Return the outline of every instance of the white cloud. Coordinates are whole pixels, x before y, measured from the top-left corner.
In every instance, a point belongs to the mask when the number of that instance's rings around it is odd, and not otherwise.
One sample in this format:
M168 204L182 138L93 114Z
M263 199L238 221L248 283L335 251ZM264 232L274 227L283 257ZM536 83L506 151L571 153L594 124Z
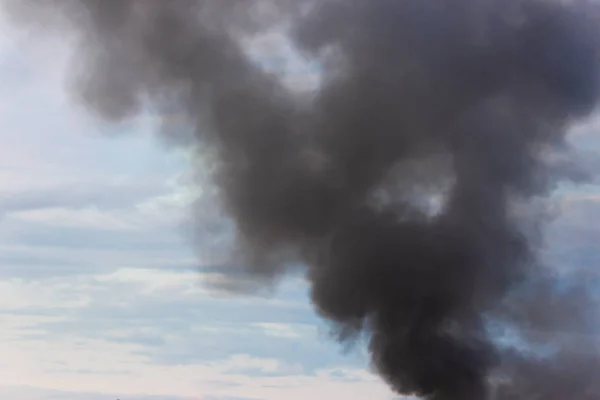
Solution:
M337 369L335 375L324 370L312 376L303 374L301 365L288 365L276 359L269 359L241 354L231 356L223 360L189 365L158 365L142 353L143 348L138 345L118 343L104 340L75 338L67 333L60 337L42 338L14 341L15 322L10 327L3 323L0 344L3 355L0 367L3 371L3 381L16 385L30 385L33 381L38 388L69 391L118 393L122 396L140 394L191 396L202 394L217 396L239 396L254 397L267 400L284 398L296 399L329 394L336 397L352 395L347 399L359 399L368 393L375 399L386 399L389 392L370 375L350 370L341 375Z
M311 354L294 354L314 340L312 324L263 322L266 315L277 316L294 312L294 304L278 311L284 304L268 299L214 299L197 286L197 274L171 271L124 269L98 275L58 277L36 280L10 279L0 280L0 289L4 293L0 316L0 352L4 353L0 365L4 382L14 386L33 385L39 389L49 389L66 392L117 393L121 396L148 394L153 395L193 396L202 394L219 397L251 397L268 400L281 398L282 393L293 400L297 389L306 395L320 396L321 390L327 390L333 395L346 393L346 385L356 386L358 392L386 393L370 376L346 377L321 371L313 374L302 362ZM243 322L238 316L252 319L254 312L262 309L263 316L257 315L252 322ZM287 360L282 359L281 349L289 347ZM268 357L260 354L264 349L275 349ZM209 349L211 354L202 354Z
M31 281L13 278L14 279L4 280L0 281L0 291L3 297L0 306L0 310L4 311L11 310L21 311L22 310L43 310L49 307L62 310L83 307L89 303L89 294L85 294L86 286L74 287L71 282L66 282L60 279L54 279L46 281Z
M255 357L245 354L238 354L240 355L235 355L224 361L211 364L214 369L226 373L233 373L258 372L266 374L289 375L294 375L301 374L303 370L302 366L298 364L292 365L287 365L276 359Z
M133 230L137 227L125 219L130 215L124 215L125 218L102 212L94 207L87 207L83 209L74 210L61 207L53 207L55 208L40 209L13 213L12 217L22 221L39 224L39 225L69 227L83 227L95 229L114 230L124 230L126 231Z
M68 391L47 390L26 386L0 386L0 398L15 400L102 400L110 400L119 399L120 395L116 393L111 394L105 393L74 392ZM128 396L121 400L198 400L198 398L188 398L169 396L155 396L138 395L134 396Z
M200 274L195 271L173 273L167 270L159 269L141 271L138 269L121 269L111 273L95 277L96 281L110 283L121 283L132 284L138 287L136 292L140 294L156 294L163 293L172 296L191 296L209 293L200 286Z
M304 337L316 334L316 329L314 325L302 324L294 324L272 323L268 323L256 323L253 325L263 330L266 335L275 337L293 339L300 339Z

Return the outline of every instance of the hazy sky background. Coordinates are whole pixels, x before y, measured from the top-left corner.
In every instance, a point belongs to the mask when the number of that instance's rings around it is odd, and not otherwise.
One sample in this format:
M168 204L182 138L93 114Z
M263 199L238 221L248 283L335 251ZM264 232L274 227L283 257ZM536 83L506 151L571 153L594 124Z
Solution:
M15 400L117 399L292 400L303 399L385 400L394 396L367 371L367 357L358 349L347 354L327 337L327 326L314 316L307 299L306 287L300 278L287 279L272 297L232 298L210 296L202 286L197 266L219 263L219 253L210 250L226 238L208 208L194 247L186 220L190 199L188 158L182 152L168 151L151 134L152 116L102 133L92 119L70 103L63 86L67 51L56 43L40 43L36 47L3 27L0 38L0 398ZM591 185L578 191L562 190L555 202L563 214L549 233L549 257L561 267L577 266L592 269L597 266L600 254L595 248L600 239L600 188ZM275 35L255 45L267 65L290 69L290 83L301 86L313 85L318 78L311 68L273 57L281 42ZM596 124L593 120L574 134L581 149L600 155ZM116 138L104 134L130 133Z

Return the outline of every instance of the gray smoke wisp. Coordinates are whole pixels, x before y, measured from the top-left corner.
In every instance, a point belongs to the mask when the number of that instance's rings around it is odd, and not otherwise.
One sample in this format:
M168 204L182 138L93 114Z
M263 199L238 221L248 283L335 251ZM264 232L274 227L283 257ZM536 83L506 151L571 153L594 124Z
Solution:
M567 151L566 131L595 109L600 87L598 13L591 2L524 0L19 0L5 2L12 19L41 33L50 28L79 44L71 72L75 99L109 122L135 116L148 108L177 110L194 129L198 143L214 155L214 179L224 208L235 223L244 272L223 270L234 282L239 276L266 284L285 273L290 262L305 264L314 306L320 315L334 324L340 342L367 337L374 370L398 393L434 400L600 400L600 354L594 339L596 306L589 287L575 279L566 280L539 261L543 215L535 219L525 205L548 196L559 181L579 175L548 162L551 154ZM275 27L284 28L301 55L320 63L321 84L311 93L295 91L283 84L281 78L259 66L241 47L243 39ZM434 212L423 207L427 193L440 193ZM497 339L511 335L520 339L507 343ZM177 135L167 128L163 135Z

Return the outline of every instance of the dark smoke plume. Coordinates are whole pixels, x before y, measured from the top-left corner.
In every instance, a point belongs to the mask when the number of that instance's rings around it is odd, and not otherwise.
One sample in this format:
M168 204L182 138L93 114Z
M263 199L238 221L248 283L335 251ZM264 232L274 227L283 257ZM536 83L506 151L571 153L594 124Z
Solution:
M374 368L396 392L436 400L600 400L600 354L593 337L596 327L591 289L576 279L567 280L537 260L542 238L536 233L545 216L535 219L525 206L549 195L559 180L574 175L550 163L551 155L568 150L565 135L570 125L594 111L600 88L598 14L592 2L525 0L6 0L10 16L31 28L50 27L79 45L72 72L76 98L108 121L122 120L148 109L177 111L195 130L198 143L214 152L215 178L224 207L235 222L244 263L243 274L231 269L231 278L267 284L285 272L291 261L306 265L315 309L336 326L340 342L367 336ZM312 93L299 92L286 87L276 74L266 72L242 50L242 39L276 27L286 30L299 52L321 65L321 85ZM423 207L432 192L441 199L436 210ZM510 336L520 338L509 343L497 339Z

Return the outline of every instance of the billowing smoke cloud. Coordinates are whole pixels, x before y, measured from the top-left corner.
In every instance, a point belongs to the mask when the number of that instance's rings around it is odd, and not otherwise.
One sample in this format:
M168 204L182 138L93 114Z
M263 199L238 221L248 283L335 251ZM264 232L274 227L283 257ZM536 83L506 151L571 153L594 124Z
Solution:
M595 309L591 289L576 279L562 278L537 261L541 238L536 233L545 216L535 220L525 206L548 195L559 181L575 174L550 163L551 155L568 149L564 136L570 125L594 111L599 91L598 15L591 3L524 0L81 0L7 1L11 15L29 26L54 28L80 45L72 69L76 99L109 121L124 119L147 109L176 110L195 130L198 143L211 150L222 203L236 225L245 273L231 270L230 278L267 283L284 273L290 262L306 264L315 309L336 326L340 342L367 336L374 368L396 392L436 400L583 400L600 399L600 356L593 338ZM310 94L292 90L250 58L241 46L243 39L275 27L286 30L300 53L320 63L321 85ZM437 196L437 207L423 207L432 193Z

